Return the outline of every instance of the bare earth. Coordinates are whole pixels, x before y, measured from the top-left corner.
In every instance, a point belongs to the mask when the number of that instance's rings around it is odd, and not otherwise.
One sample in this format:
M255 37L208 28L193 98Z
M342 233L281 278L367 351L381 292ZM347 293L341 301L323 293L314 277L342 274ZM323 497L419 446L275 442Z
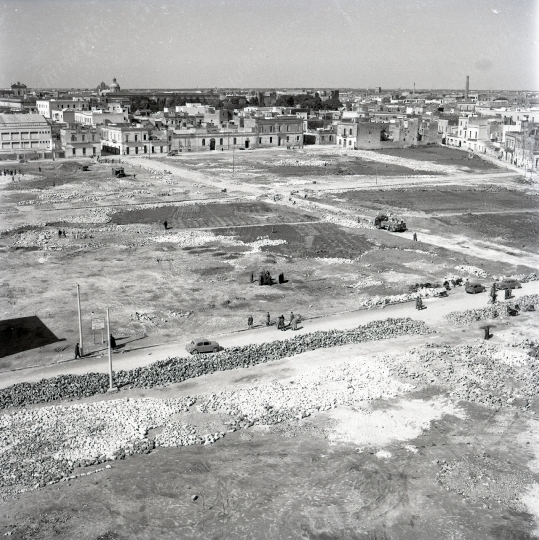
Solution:
M91 320L110 308L111 330L120 345L113 358L115 369L129 369L174 356L185 356L184 343L203 334L227 347L282 340L320 330L345 330L393 316L424 320L434 333L319 349L253 367L219 372L153 389L122 388L120 393L1 411L0 420L21 428L20 439L0 448L6 457L23 440L24 414L45 414L52 405L60 421L82 408L132 406L150 416L162 405L190 397L197 401L177 414L140 421L142 440L154 440L157 447L148 454L106 461L109 465L76 466L69 479L44 485L1 486L0 534L13 538L150 539L156 538L457 539L530 539L539 537L539 402L537 398L537 310L493 320L492 340L482 341L484 319L460 326L447 321L448 313L487 307L487 293L467 295L461 286L450 289L446 298L426 298L419 313L408 296L415 284L439 285L453 275L490 284L495 277L539 273L537 184L524 183L518 175L444 148L409 149L388 153L344 152L330 146L299 151L269 150L235 152L233 169L231 152L197 154L151 160L131 157L124 164L127 178L110 178L111 163L93 163L85 173L72 161L11 164L22 173L14 178L0 175L1 387L65 373L107 372L107 359L99 331L92 333ZM100 426L97 443L113 449L116 436L105 429L108 412L102 417L74 418L57 452L83 452L74 441ZM258 420L230 428L238 410L247 418L259 418L253 408L295 407L308 413L270 425ZM375 230L371 225L378 211L397 213L409 224L404 234ZM303 319L298 333L263 326L268 310L273 322L279 314L300 313ZM224 434L207 444L168 445L188 425L199 435ZM81 287L85 358L73 360L73 346L78 340L76 285ZM261 287L256 280L262 270L285 275L286 283ZM539 281L531 280L514 292L515 300L539 293ZM38 458L52 442L43 423L40 444L30 447ZM256 330L246 330L249 314L254 316Z

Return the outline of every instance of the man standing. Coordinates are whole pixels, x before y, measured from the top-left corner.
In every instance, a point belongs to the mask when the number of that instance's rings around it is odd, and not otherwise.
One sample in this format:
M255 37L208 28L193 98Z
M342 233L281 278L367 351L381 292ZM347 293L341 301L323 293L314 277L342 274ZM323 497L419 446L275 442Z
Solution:
M290 321L289 323L291 326L294 319L294 315L292 311L291 310L290 317Z
M417 235L414 231L413 237L413 241L417 241Z
M78 341L75 346L75 359L80 358L81 358L79 345Z
M249 315L248 320L248 327L249 329L253 329L253 322L254 320L252 315Z
M270 314L271 313L267 312L266 319L266 326L270 326Z

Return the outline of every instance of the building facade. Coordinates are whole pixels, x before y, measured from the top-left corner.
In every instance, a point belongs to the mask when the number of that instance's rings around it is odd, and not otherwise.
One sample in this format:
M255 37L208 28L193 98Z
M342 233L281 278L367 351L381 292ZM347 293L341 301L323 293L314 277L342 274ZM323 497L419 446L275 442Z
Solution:
M32 155L39 157L45 157L49 154L51 155L53 147L51 131L51 127L43 116L38 114L0 114L0 138L1 142L0 153L1 156L13 156L14 159L18 159Z
M60 134L61 148L65 153L65 158L76 157L99 157L101 154L101 135L99 129L73 124L60 129Z

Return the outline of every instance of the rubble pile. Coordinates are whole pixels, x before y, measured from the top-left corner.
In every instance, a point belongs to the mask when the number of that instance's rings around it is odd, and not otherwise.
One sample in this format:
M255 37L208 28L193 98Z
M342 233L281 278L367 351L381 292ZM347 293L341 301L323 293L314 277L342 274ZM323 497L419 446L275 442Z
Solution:
M136 454L147 453L155 447L154 441L147 438L148 429L165 424L172 415L187 411L195 402L195 398L184 397L172 399L124 399L67 406L54 406L30 410L22 410L0 415L0 489L24 485L37 487L55 483L70 475L76 467L90 466Z
M164 427L163 431L155 437L155 442L157 446L170 447L188 446L198 444L202 444L207 445L212 444L225 436L225 432L208 433L203 435L199 433L196 427L179 422L173 421L167 423Z
M383 365L377 366L374 370L371 363L362 361L353 363L345 362L327 367L322 367L308 372L296 380L287 383L273 382L268 384L212 394L203 401L198 398L197 406L201 412L228 414L234 416L233 429L245 428L255 424L272 425L291 420L305 418L318 411L324 411L343 405L358 407L372 400L381 398L388 399L400 394L411 391L414 387L408 383L403 383L391 378L389 368Z
M474 266L462 265L458 265L454 268L457 270L473 276L484 278L488 277L488 275L485 271L480 268Z
M527 311L531 309L535 309L535 306L539 304L539 295L534 294L530 295L525 295L513 300L489 305L484 308L460 311L452 312L445 317L448 321L458 325L467 325L474 322L482 320L491 319L499 317L505 317L510 315L510 310Z
M509 406L528 407L530 399L536 396L539 385L538 360L530 355L531 350L527 345L524 351L493 344L480 340L477 344L454 347L432 344L420 349L413 349L405 354L387 357L386 361L391 367L391 374L419 386L436 386L447 389L449 394L453 399L470 401L496 409Z
M275 162L269 162L268 164L272 166L280 166L313 167L320 167L330 165L334 163L334 160L320 160L316 159L306 160L283 159Z
M215 372L256 365L296 355L307 351L354 343L359 343L413 334L427 334L432 332L423 321L415 321L410 318L388 319L380 321L375 321L352 330L342 331L322 331L299 335L288 340L230 348L218 353L207 354L203 357L173 358L127 371L122 370L114 373L114 386L148 388L181 382L188 379ZM0 410L8 407L50 402L56 400L88 397L100 393L106 393L108 386L108 378L106 374L91 373L83 375L64 375L42 380L36 383L19 383L0 390Z
M392 304L412 301L419 297L420 298L430 298L439 296L446 293L445 287L424 287L414 292L404 293L399 295L381 296L377 296L367 299L359 304L363 307L370 308Z

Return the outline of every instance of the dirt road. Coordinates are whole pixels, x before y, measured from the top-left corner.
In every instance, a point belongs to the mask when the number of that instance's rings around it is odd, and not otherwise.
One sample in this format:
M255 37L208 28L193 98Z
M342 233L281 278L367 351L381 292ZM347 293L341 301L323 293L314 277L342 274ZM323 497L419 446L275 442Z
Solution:
M417 320L422 320L431 326L441 325L446 315L454 311L482 308L486 306L488 297L486 292L476 295L466 294L462 286L449 292L449 296L445 298L424 299L425 310L417 311L413 302L388 306L381 309L366 309L328 316L322 316L304 321L297 332L287 331L277 331L275 326L265 327L257 327L253 330L242 330L229 334L209 336L209 338L218 340L221 346L226 347L240 346L289 339L298 334L323 330L346 330L378 320L394 317L411 317ZM0 387L5 387L22 382L32 382L62 374L81 374L91 372L108 372L108 357L105 349L89 357L79 360L39 367L3 372ZM179 336L177 341L163 345L139 348L137 340L137 348L130 349L129 343L123 353L113 355L113 368L126 370L147 365L170 357L187 355L184 344L195 336ZM514 297L531 294L539 294L539 282L532 282L523 285L522 289L514 291ZM274 313L271 314L273 322L279 314Z

